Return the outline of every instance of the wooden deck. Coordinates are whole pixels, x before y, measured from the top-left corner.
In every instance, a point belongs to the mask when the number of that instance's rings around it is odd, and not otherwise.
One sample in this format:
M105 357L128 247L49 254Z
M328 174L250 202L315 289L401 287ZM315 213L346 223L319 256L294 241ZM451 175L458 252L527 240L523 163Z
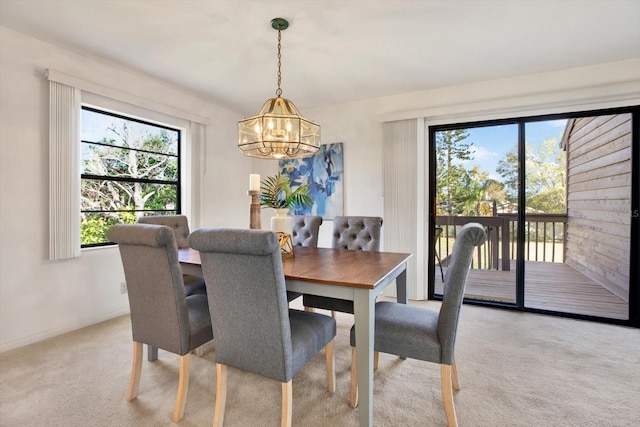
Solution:
M595 283L566 264L560 263L530 262L528 260L525 264L525 307L568 313L602 317L614 319L628 319L628 303L601 286ZM515 303L515 295L516 271L515 266L509 271L487 270L471 270L467 282L465 297L493 301ZM438 266L436 266L435 283L435 290L437 294L442 294L442 283Z

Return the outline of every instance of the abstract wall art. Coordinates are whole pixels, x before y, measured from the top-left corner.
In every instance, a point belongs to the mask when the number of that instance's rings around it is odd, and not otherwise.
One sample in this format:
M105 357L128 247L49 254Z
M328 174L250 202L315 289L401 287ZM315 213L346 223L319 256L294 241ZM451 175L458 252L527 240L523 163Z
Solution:
M310 193L314 201L313 206L306 208L295 208L292 214L297 215L317 215L325 219L331 220L336 216L343 215L343 201L344 197L343 186L344 170L343 143L322 144L316 154L310 158L279 160L279 167L282 174L289 177L292 190L309 182Z

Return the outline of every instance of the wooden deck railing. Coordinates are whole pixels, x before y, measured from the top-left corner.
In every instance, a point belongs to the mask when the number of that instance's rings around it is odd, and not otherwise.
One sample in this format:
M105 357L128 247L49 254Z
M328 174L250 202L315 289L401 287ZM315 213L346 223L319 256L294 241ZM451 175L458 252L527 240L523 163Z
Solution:
M530 261L555 262L563 263L565 259L567 214L525 214L525 260ZM498 216L509 218L509 227L512 238L510 244L510 258L516 259L517 214L498 214Z
M445 264L451 252L453 245L451 238L455 239L457 231L457 226L461 226L470 222L477 222L487 227L488 233L488 241L477 248L477 254L472 264L472 268L484 269L500 269L504 271L510 271L510 260L509 249L510 235L509 218L496 216L486 217L456 216L441 216L436 218L436 225L443 228L443 232L436 243L436 249L440 255L441 261Z
M436 250L440 257L441 261L445 266L451 252L456 235L458 227L470 222L477 222L485 226L488 232L488 239L486 243L477 248L472 267L478 269L493 269L507 271L511 270L511 260L516 260L516 240L518 223L516 214L499 214L495 216L441 216L436 218L436 226L442 228L442 232L436 243ZM525 260L530 261L555 262L564 262L564 249L566 245L566 228L567 216L563 214L525 214Z

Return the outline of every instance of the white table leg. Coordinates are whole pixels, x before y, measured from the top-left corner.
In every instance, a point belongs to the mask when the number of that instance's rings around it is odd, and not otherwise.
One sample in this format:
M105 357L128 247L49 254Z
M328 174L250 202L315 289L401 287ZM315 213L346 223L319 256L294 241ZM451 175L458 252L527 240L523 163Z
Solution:
M357 366L358 387L359 399L359 419L361 427L373 427L373 355L374 333L375 324L374 321L374 309L375 299L372 292L366 289L355 288L354 291L354 313L357 356L356 362Z

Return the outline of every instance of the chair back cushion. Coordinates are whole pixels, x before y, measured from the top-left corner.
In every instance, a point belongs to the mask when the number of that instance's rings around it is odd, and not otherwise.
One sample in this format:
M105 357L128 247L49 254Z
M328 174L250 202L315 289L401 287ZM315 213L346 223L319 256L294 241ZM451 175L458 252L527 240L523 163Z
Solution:
M332 243L332 248L341 248L353 250L374 251L379 251L380 249L382 218L378 217L348 216L337 216L334 220L333 236Z
M110 241L118 243L127 285L131 316L133 340L154 346L184 356L189 350L189 322L187 305L185 299L182 271L178 261L178 251L173 230L166 226L147 224L112 225L107 234Z
M191 233L189 240L191 247L200 251L202 265L211 312L216 352L216 362L242 369L283 382L287 381L293 376L291 335L285 282L278 239L275 233L268 231L241 229L199 229Z
M442 363L449 364L453 362L454 349L460 310L465 290L466 282L472 261L475 247L482 245L487 240L487 236L481 224L477 223L469 223L464 225L456 236L445 278L443 299L438 320L438 337L441 345Z
M183 215L159 215L157 216L143 216L138 219L139 223L162 225L167 226L173 230L175 234L176 241L178 248L189 248L188 237L190 233L187 216Z
M294 246L308 246L317 247L318 238L320 225L321 225L323 221L321 216L309 216L297 215L293 217L293 235L292 237Z

